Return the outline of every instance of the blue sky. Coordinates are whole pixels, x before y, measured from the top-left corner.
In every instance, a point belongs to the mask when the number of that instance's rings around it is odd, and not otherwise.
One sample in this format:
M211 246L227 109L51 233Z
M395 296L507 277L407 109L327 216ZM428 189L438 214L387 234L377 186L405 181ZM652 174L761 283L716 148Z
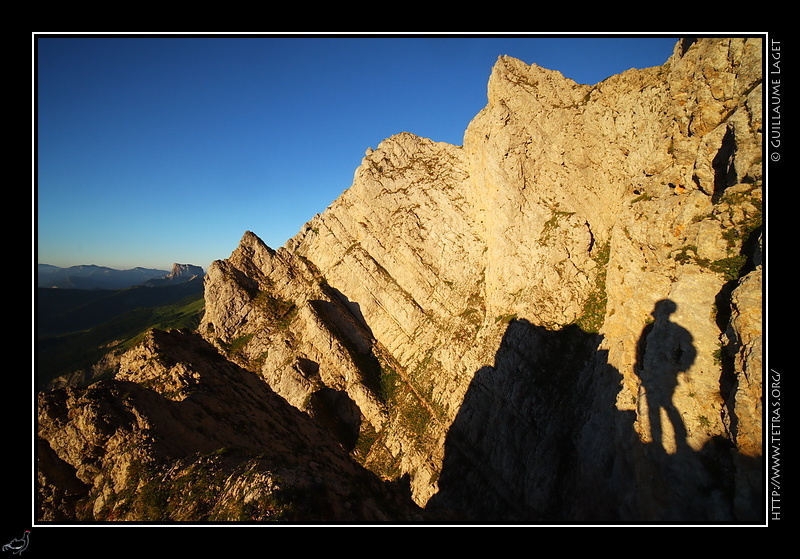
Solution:
M123 269L139 266L169 269L174 261L207 267L214 260L228 257L246 230L251 230L276 249L349 186L366 149L402 131L459 145L469 122L486 103L486 84L496 58L505 54L558 71L580 83L593 84L621 71L663 64L672 52L676 37L451 37L225 37L85 37L80 36L34 37L36 102L35 252L38 262L62 266L94 264Z

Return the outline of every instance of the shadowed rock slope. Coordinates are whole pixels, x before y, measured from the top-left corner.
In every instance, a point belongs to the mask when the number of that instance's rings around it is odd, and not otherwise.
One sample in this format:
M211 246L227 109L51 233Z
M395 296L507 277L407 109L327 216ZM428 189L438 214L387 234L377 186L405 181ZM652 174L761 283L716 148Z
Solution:
M252 382L258 378L307 422L318 426L337 441L332 471L346 480L336 490L347 493L356 474L342 454L396 489L400 481L423 514L465 522L759 521L761 480L761 367L762 47L760 39L681 40L664 66L630 70L595 85L580 85L557 73L503 55L491 71L487 104L466 129L462 147L400 133L367 152L350 188L278 250L247 231L229 258L212 263L205 278L205 314L197 333ZM83 458L52 442L59 430L40 414L40 435L95 496L108 467L86 470ZM192 452L208 453L229 445L220 426L219 435ZM132 369L116 379L147 390ZM238 413L218 398L228 423ZM324 502L324 488L311 490Z

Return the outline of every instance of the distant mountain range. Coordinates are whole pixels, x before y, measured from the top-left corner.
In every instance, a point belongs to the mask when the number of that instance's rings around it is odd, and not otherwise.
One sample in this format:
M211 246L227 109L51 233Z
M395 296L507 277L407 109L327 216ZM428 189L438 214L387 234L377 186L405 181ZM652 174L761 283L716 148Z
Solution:
M186 282L196 277L202 277L204 273L202 267L186 264L174 264L172 271L139 267L127 270L119 270L97 265L78 265L65 268L41 263L37 265L37 287L48 288L91 289L122 289L138 285L163 285Z

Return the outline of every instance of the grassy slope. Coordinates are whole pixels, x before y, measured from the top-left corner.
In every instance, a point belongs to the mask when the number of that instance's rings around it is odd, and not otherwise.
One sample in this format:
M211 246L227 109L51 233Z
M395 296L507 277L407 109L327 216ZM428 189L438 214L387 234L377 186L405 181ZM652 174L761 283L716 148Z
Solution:
M132 288L114 291L64 294L41 293L37 310L37 334L35 370L37 386L41 386L52 378L91 366L109 351L127 349L148 329L196 328L203 312L204 303L202 290L187 286L182 289L174 289L180 285L160 288Z

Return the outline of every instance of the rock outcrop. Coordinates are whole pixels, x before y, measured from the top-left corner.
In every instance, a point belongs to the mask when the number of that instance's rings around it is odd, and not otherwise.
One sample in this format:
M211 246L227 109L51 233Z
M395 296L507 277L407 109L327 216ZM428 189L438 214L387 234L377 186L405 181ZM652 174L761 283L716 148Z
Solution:
M189 264L184 264L174 263L171 272L164 278L173 280L178 279L182 281L188 281L196 277L204 277L204 272L201 267Z
M189 264L174 263L170 272L159 278L148 281L145 285L152 286L161 286L166 285L188 283L194 281L202 281L204 277L205 273L202 267Z
M314 461L340 464L320 484L342 477L338 491L348 493L362 472L347 460L388 482L402 481L423 513L465 522L759 521L761 513L761 351L762 47L760 39L681 40L664 66L630 70L595 85L580 85L555 72L505 56L498 59L488 84L488 104L468 126L460 147L401 132L367 151L350 188L282 247L273 250L248 231L229 258L212 263L205 277L206 312L197 334L229 361L227 377L249 388L229 401L203 391L203 405L217 414L213 437L199 437L190 426L200 412L164 397L196 386L192 370L145 369L133 353L113 384L41 396L40 434L86 496L79 502L107 515L109 498L125 486L109 445L116 435L125 446L143 436L138 412L125 410L124 391L173 416L185 409L185 448L147 451L170 457L171 470L158 473L174 480L198 458L234 444L254 452L267 442L233 428L258 410L260 398L286 402L280 412L299 424L321 426L338 444L317 446ZM98 422L78 417L101 404L126 417L102 428L105 439L83 444L68 441ZM369 502L403 502L379 483ZM161 445L174 445L175 433L163 433ZM49 494L68 491L48 480ZM73 448L82 444L94 449L84 456Z

